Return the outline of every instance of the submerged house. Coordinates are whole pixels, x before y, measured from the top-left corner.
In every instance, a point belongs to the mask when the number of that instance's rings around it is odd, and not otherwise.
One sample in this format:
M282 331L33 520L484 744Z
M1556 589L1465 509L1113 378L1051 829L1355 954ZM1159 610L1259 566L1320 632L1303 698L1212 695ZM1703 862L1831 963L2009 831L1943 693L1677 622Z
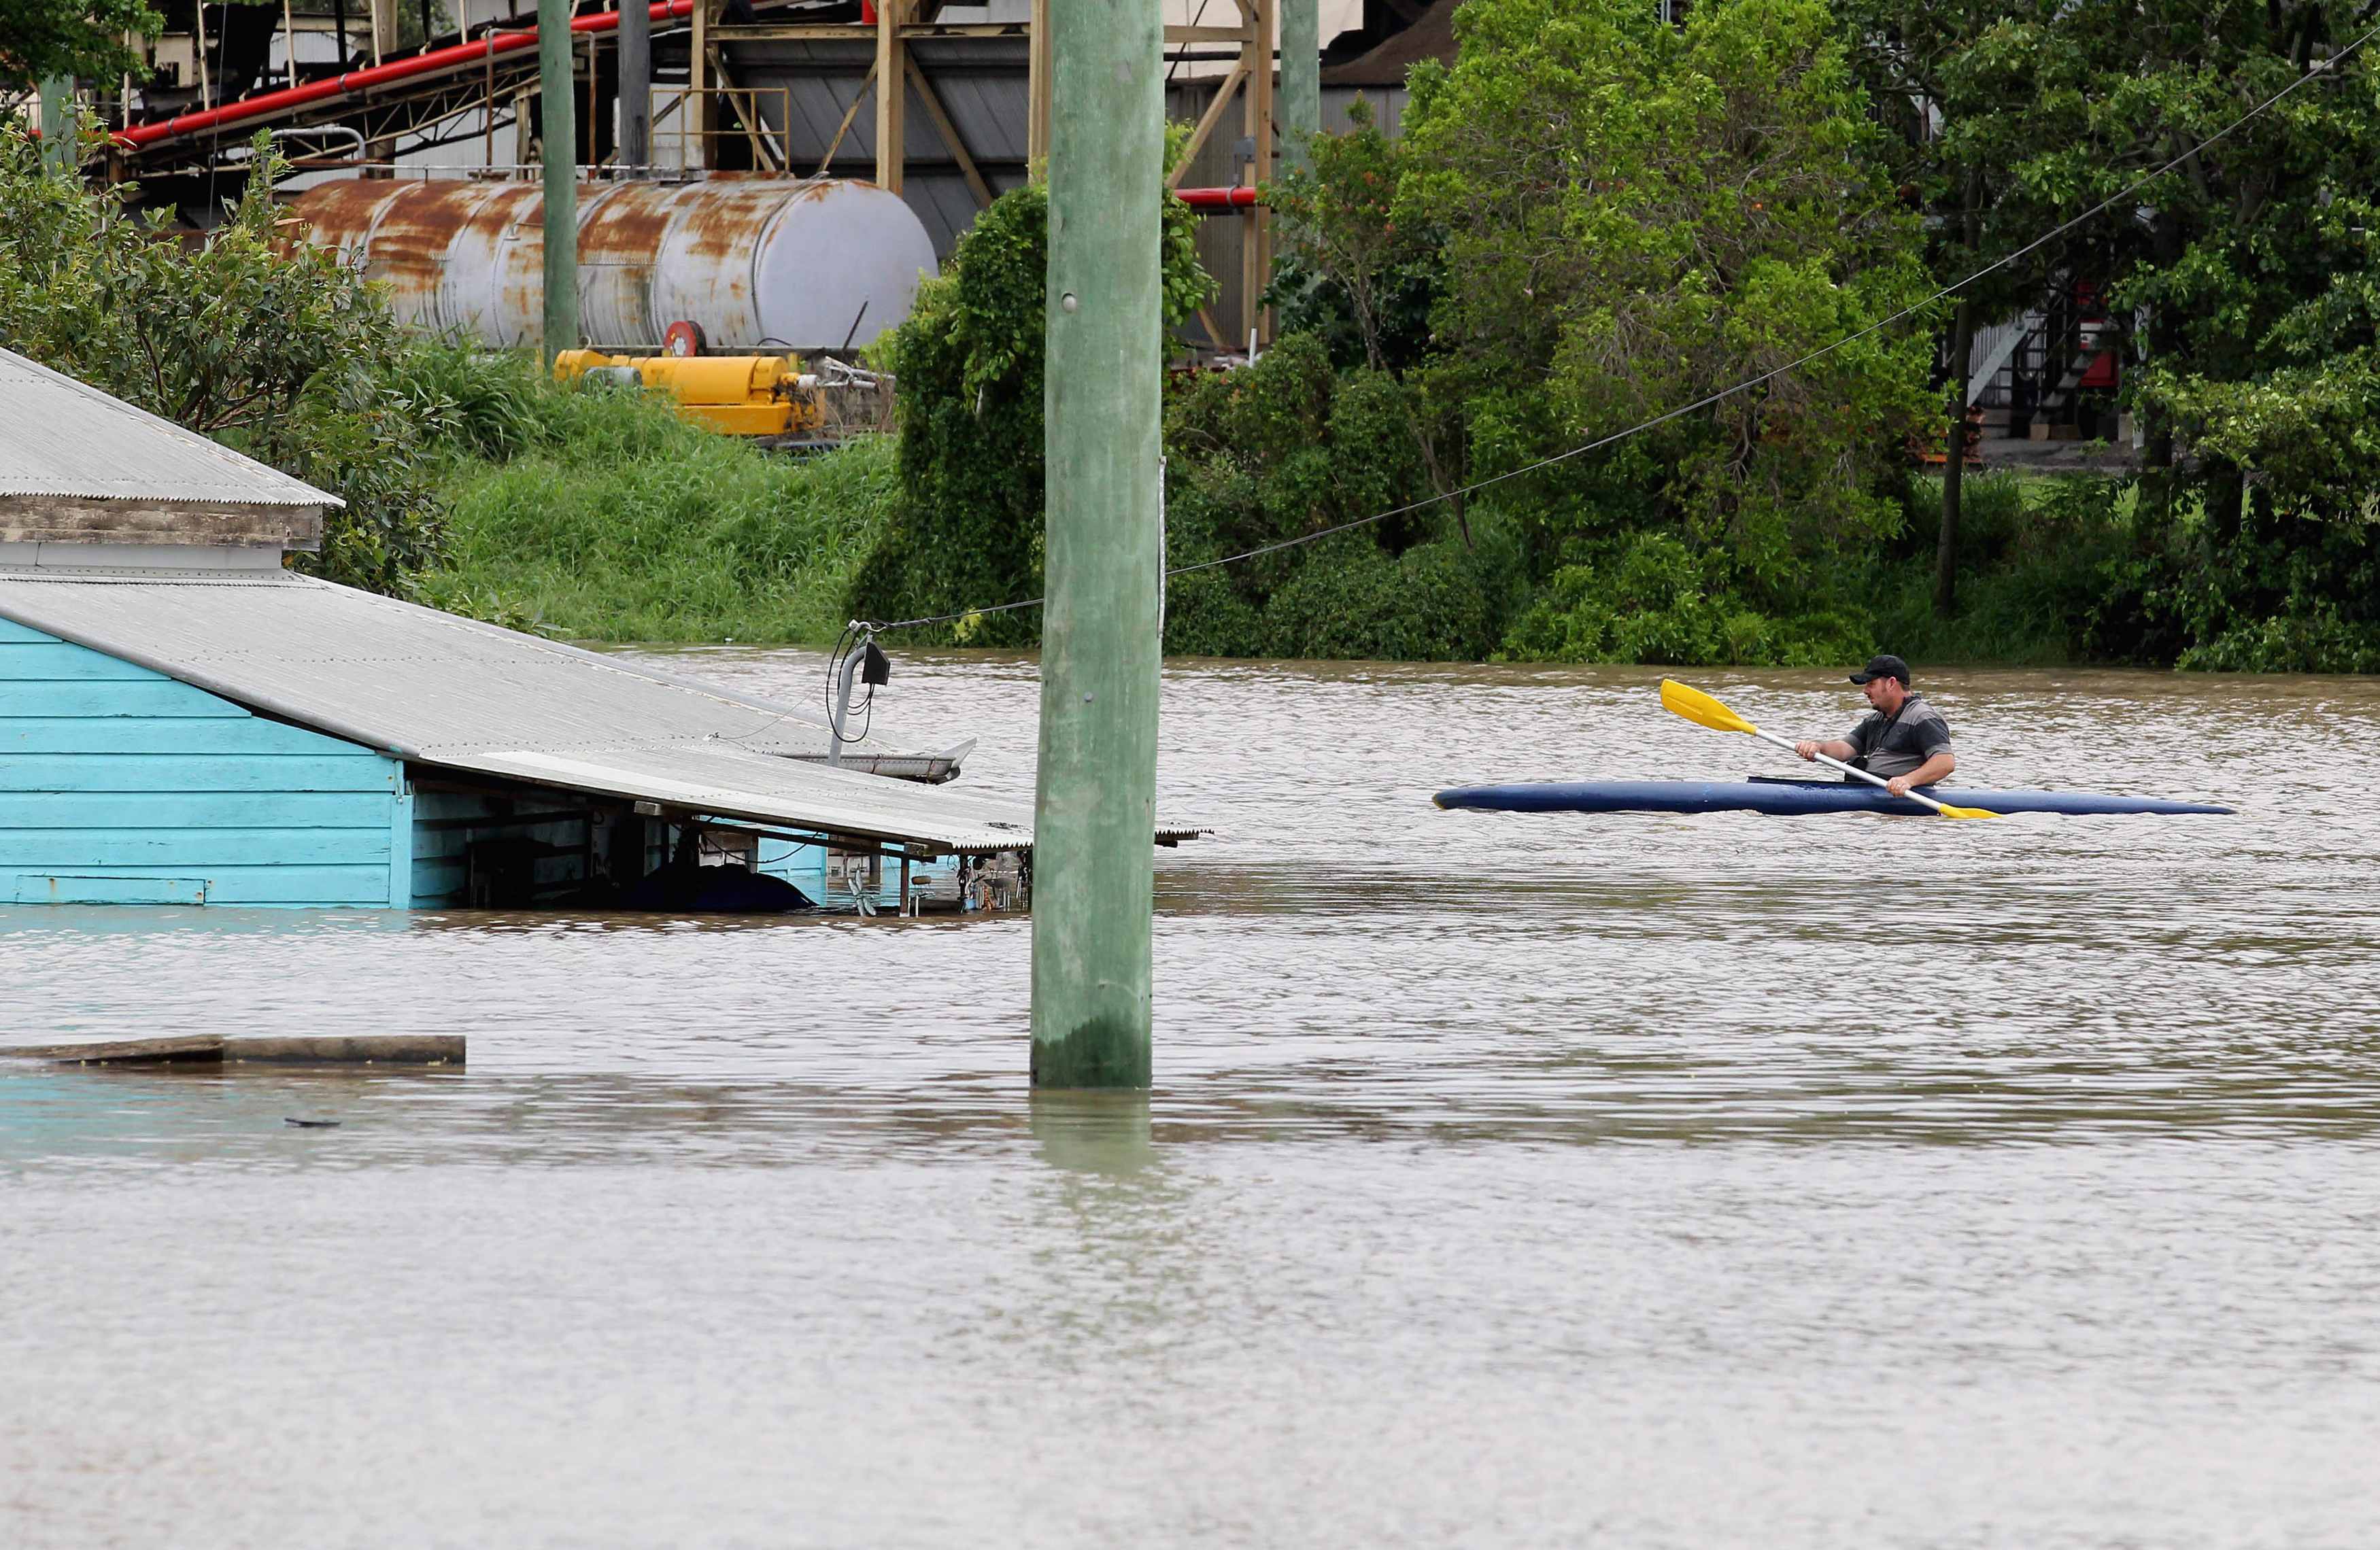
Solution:
M815 903L897 909L925 892L974 906L1019 895L1031 843L1030 809L927 784L955 773L954 760L861 745L831 769L825 717L649 667L302 575L283 568L285 552L317 549L330 495L17 356L0 350L0 902L395 907L625 903L631 907L768 907L792 886Z

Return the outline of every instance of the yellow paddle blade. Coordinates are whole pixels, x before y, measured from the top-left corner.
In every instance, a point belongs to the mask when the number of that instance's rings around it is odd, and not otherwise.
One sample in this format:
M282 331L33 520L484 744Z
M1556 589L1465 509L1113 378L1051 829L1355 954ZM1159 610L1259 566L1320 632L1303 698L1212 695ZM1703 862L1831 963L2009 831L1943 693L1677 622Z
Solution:
M1938 810L1941 816L1949 818L1968 819L1992 819L2003 816L1992 811L1979 808L1956 806L1945 804Z
M1660 697L1664 708L1686 720L1715 730L1756 734L1757 729L1712 696L1666 678L1660 684Z

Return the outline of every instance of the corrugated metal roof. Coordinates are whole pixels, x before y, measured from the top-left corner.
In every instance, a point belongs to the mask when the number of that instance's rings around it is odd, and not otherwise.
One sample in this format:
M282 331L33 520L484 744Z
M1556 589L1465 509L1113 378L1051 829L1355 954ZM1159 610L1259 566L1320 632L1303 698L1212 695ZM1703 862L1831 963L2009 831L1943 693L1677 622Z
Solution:
M218 505L254 504L318 509L343 505L338 498L10 351L0 348L0 494Z
M808 831L973 853L1022 848L1032 843L1029 808L781 756L822 755L829 743L823 714L290 573L189 575L0 568L0 616L162 672L249 707L427 765L610 795ZM1154 838L1188 839L1198 830L1168 829Z

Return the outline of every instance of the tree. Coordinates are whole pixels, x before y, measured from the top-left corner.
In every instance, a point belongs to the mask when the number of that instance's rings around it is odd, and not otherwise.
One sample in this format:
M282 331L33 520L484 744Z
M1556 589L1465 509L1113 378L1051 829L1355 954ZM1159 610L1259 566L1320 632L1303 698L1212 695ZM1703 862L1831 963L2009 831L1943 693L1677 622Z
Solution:
M2009 187L1998 213L2014 229L2044 230L2115 194L2228 125L2303 74L2312 61L2369 23L2361 0L2237 0L2212 6L2161 0L2070 7L2042 0L1985 30L1946 71L1952 91L1975 104L1953 151L1969 163L1996 158L2008 167ZM2380 106L2369 52L2199 150L2072 237L2050 261L2112 286L2118 324L2139 323L2131 344L2169 371L2234 380L2273 361L2264 344L2284 313L2329 285L2333 273L2368 262L2369 248L2324 209L2365 188L2380 145ZM2143 405L2151 422L2154 466L2171 463L2170 422L2155 400ZM2199 476L2215 495L2236 471L2209 466Z
M1696 7L1681 30L1635 0L1471 0L1458 15L1459 60L1414 71L1397 217L1444 230L1447 279L1435 326L1468 406L1475 478L1669 414L1659 428L1531 483L1530 500L1547 514L1539 539L1553 563L1597 563L1646 527L1672 532L1695 558L1704 585L1742 587L1760 608L1799 609L1845 552L1895 528L1900 507L1882 489L1910 430L1925 418L1928 349L1922 325L1864 331L1928 294L1917 224L1883 172L1881 143L1835 19L1817 0L1741 0ZM1757 387L1693 406L1760 375Z
M1402 371L1424 359L1428 347L1428 314L1441 292L1444 232L1409 221L1400 227L1393 205L1408 163L1402 143L1379 132L1368 103L1359 96L1349 106L1350 130L1315 136L1307 166L1291 169L1265 190L1266 202L1278 215L1281 259L1267 300L1278 310L1281 333L1314 333L1324 339L1339 365Z
M902 496L878 546L857 572L848 601L853 615L879 619L941 614L1035 598L1042 589L1044 395L1048 249L1047 188L1037 182L1002 195L961 238L946 271L921 285L908 318L879 348L880 363L895 373ZM1213 283L1196 262L1192 212L1167 193L1159 231L1164 252L1162 306L1168 325L1188 319L1212 294ZM941 637L982 645L1022 645L1038 639L1039 620L1032 610L968 618L941 628Z
M2009 185L2004 146L1991 144L1973 126L2012 104L2004 97L2005 85L1967 68L1969 49L2010 15L2005 0L1836 0L1836 10L1847 24L1853 66L1888 132L1884 153L1896 185L1929 216L1928 259L1939 285L1959 285L1946 345L1946 458L1936 549L1935 612L1947 618L1956 608L1970 389L1969 366L1977 330L2014 316L2043 287L2043 260L2036 260L1969 282L1985 264L2034 234L2007 232L1993 215Z
M2198 643L2262 631L2274 612L2344 608L2342 628L2374 629L2362 599L2376 555L2368 506L2378 488L2367 435L2350 423L2375 399L2372 295L2380 259L2374 248L2371 169L2380 163L2380 60L2369 43L2240 121L2373 24L2363 0L2235 0L2212 6L2159 0L2077 7L2039 1L1984 30L1946 71L1952 91L1980 107L1959 129L1966 160L2000 159L2010 180L1996 214L2011 229L2046 229L2178 161L2070 237L2053 263L2110 287L2110 314L2137 363L2126 391L2147 435L2142 503L2149 520L2175 523L2173 574L2161 594ZM2362 659L2348 654L2216 655L2222 665L2313 665Z
M296 562L333 579L382 591L403 589L412 574L436 562L443 541L443 515L430 486L421 408L395 385L404 336L376 291L330 252L281 232L270 189L281 167L267 139L257 138L255 170L231 220L193 244L179 239L163 212L135 214L131 185L98 192L43 170L37 145L20 130L0 131L0 343L342 497L347 505L326 515L322 552Z
M141 0L9 0L0 7L0 103L28 91L45 79L60 77L114 82L127 73L144 74L146 66L125 43L127 36L153 35L164 27L163 19Z

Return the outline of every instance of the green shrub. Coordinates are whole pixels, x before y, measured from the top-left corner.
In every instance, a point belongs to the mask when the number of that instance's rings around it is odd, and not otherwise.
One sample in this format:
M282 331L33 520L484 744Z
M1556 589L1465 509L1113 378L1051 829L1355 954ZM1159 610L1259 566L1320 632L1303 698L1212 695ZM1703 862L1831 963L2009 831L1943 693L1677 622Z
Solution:
M1519 563L1517 547L1502 537L1502 529L1482 526L1475 548L1451 538L1430 540L1391 555L1359 531L1323 541L1285 584L1271 595L1262 612L1256 641L1268 656L1390 660L1483 660L1493 652L1507 617Z
M1503 640L1502 656L1527 660L1634 662L1672 665L1833 665L1862 660L1871 650L1872 626L1854 608L1816 608L1776 618L1743 601L1731 588L1726 557L1713 553L1697 555L1673 534L1643 531L1610 545L1599 561L1564 565Z
M2317 602L2302 614L2275 617L2235 627L2184 651L2177 665L2184 670L2211 672L2361 673L2380 672L2380 629L2368 623L2352 624L2340 617L2335 605Z

